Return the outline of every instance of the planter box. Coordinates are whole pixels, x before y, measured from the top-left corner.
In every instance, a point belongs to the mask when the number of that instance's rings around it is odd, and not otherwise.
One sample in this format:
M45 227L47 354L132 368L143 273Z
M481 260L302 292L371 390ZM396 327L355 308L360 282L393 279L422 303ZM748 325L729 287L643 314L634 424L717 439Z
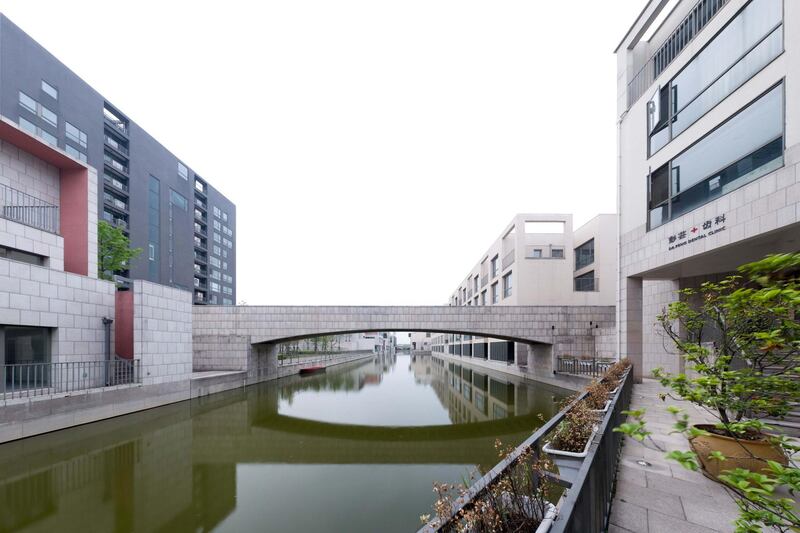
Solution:
M550 446L550 442L548 442L543 446L542 450L551 455L579 458L585 458L588 454L588 450L592 443L597 433L599 427L595 426L582 452L573 452L555 449Z
M617 387L608 393L611 397L619 391L619 386L617 386Z
M550 530L553 523L557 515L557 511L555 505L549 503L547 509L545 516L543 520L537 528L535 533L546 533Z
M591 410L593 413L604 414L608 412L609 407L611 403L611 400L607 400L603 409L595 410Z

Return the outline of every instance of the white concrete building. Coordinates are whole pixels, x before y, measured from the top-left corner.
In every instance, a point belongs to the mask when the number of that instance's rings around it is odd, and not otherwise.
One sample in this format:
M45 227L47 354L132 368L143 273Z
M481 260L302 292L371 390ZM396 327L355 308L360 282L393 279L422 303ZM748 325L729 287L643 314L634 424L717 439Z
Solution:
M410 340L412 353L418 354L422 353L423 354L431 352L431 332L410 332Z
M573 231L572 214L518 214L503 230L497 240L490 245L452 294L449 301L449 305L614 305L616 274L616 216L612 214L598 215L587 223Z
M613 306L615 302L617 270L617 217L613 214L599 214L579 228L573 229L572 214L532 214L516 215L484 253L451 295L449 301L450 306ZM471 357L508 364L515 363L524 367L531 365L528 347L511 341L461 334L433 334L431 345L432 352ZM615 329L587 322L585 338L553 339L558 355L610 358L616 357Z
M788 0L680 0L666 13L666 1L650 0L617 48L620 277L618 300L619 353L634 360L636 376L649 375L656 366L671 371L681 370L681 359L666 349L655 325L657 315L676 297L676 290L733 272L739 265L773 253L800 249L800 173L796 170L800 159L800 3Z

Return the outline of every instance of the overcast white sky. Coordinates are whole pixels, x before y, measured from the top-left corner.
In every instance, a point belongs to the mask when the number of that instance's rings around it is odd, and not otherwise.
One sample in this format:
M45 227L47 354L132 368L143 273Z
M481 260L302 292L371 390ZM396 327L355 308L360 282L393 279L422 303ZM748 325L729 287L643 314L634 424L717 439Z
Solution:
M238 299L251 304L441 304L516 212L573 212L579 225L597 213L615 211L615 60L612 52L646 0L509 1L427 0L135 1L0 0L3 12L238 205Z

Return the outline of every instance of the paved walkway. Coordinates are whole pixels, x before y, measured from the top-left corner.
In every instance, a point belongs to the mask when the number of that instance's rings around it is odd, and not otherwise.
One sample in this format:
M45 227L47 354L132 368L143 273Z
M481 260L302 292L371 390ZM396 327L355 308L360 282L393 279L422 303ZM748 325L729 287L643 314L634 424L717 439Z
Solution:
M665 453L653 449L652 443L646 446L626 437L620 463L617 490L611 512L609 533L706 533L735 531L732 523L738 515L738 508L723 486L708 479L700 473L687 470L675 462L664 458ZM653 438L664 449L689 450L688 443L683 435L669 435L675 419L664 409L668 404L684 408L693 424L710 421L711 417L690 403L668 400L662 403L657 394L665 391L656 380L646 380L634 387L630 409L647 409L646 421ZM641 460L649 462L651 466L637 464Z

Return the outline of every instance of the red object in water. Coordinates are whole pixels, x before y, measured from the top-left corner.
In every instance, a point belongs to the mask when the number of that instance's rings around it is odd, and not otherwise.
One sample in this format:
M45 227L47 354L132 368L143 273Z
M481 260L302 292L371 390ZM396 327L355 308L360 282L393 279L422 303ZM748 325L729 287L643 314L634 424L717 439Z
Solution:
M309 367L303 368L299 370L299 374L304 375L316 373L320 372L324 372L326 369L326 367L320 366L311 366L313 367Z

